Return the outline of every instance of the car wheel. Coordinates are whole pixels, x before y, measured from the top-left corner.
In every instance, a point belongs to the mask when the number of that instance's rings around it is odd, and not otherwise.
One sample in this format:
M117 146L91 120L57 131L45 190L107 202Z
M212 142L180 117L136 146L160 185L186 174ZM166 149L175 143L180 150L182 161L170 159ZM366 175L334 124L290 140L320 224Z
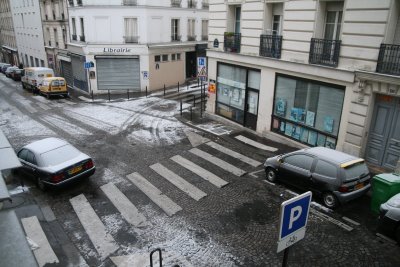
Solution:
M277 175L276 170L270 167L268 169L267 167L265 171L266 173L266 178L268 181L273 183L277 181Z
M44 184L42 179L41 178L37 178L37 185L40 190L45 191L46 187L46 185Z
M327 207L332 209L338 206L338 201L336 197L333 193L329 192L325 192L323 195L323 204Z

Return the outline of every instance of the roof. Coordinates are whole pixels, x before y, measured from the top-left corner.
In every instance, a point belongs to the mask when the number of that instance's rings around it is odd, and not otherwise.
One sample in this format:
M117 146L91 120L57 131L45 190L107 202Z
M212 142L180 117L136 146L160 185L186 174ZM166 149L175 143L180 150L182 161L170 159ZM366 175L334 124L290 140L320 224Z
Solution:
M314 147L306 149L305 150L306 152L313 155L317 156L318 158L325 159L338 164L346 163L352 161L356 162L361 159L360 158L347 154L343 152L324 147Z
M45 80L49 81L56 80L61 80L59 79L65 80L65 78L63 77L47 77L42 80Z
M36 153L41 154L49 151L66 145L69 144L67 141L60 139L52 137L50 138L46 138L29 144L24 147Z

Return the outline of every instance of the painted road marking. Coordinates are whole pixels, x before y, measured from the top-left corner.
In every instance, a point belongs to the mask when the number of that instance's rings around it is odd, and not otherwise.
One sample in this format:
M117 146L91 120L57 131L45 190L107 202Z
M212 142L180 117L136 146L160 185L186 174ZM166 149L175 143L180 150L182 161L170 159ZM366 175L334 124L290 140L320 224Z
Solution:
M344 229L349 232L353 230L353 228L348 225L341 222L323 213L318 211L313 208L309 210L311 211L310 212L320 217L325 219L334 224L335 224L340 227Z
M150 166L150 168L166 179L171 183L184 192L197 201L206 196L208 195L202 191L185 180L181 177L165 167L161 164L157 163Z
M56 115L51 115L49 116L43 116L42 119L44 121L65 132L71 135L90 135L92 134L88 131L71 123L67 120L66 119Z
M27 235L34 243L38 245L37 249L33 250L34 255L39 266L41 267L47 264L59 263L58 258L51 247L45 234L36 216L26 218L22 218L21 221Z
M100 187L102 190L113 204L118 210L125 219L128 222L136 227L140 227L147 226L146 218L141 214L138 210L129 200L114 184L111 182Z
M38 106L45 110L47 110L52 109L50 107L43 103L36 103Z
M69 200L81 223L98 253L103 260L119 248L112 236L108 234L105 227L96 213L89 203L84 195L81 194Z
M191 171L204 179L208 181L217 187L221 188L229 183L214 174L205 169L190 161L178 155L175 156L171 157L171 161L172 160Z
M63 99L58 100L61 101L63 103L65 103L69 105L76 105L77 103L70 101L72 100Z
M208 161L225 170L237 176L241 176L245 174L247 173L245 171L238 168L233 165L222 160L208 153L203 151L196 148L192 148L194 149L188 150L192 153Z
M182 209L182 208L165 195L153 185L142 176L138 173L137 172L127 175L127 178L135 185L144 193L157 205L169 216L171 216Z
M210 141L211 142L205 143L209 146L221 152L238 159L252 166L257 167L261 165L262 163L232 150L225 147L214 142Z
M255 178L258 178L258 175L255 174L266 171L263 169L255 171L254 171L248 174L251 176Z
M350 223L354 225L358 226L361 224L347 217L343 216L342 219L345 220Z
M237 136L235 138L245 143L246 144L250 145L254 147L268 151L274 152L278 150L279 149L269 146L267 146L263 144L257 142L241 135Z

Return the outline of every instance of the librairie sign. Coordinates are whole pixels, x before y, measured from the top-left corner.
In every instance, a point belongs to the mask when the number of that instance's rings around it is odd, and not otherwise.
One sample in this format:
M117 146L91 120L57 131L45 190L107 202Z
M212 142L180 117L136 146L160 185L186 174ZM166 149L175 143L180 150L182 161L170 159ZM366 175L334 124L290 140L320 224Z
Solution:
M309 191L305 193L283 202L281 205L280 216L280 221L279 234L278 247L277 251L278 253L284 250L305 237L305 230L307 223L310 206L312 195L313 194Z
M103 48L103 52L106 53L123 53L121 52L127 53L131 52L131 49L129 48Z

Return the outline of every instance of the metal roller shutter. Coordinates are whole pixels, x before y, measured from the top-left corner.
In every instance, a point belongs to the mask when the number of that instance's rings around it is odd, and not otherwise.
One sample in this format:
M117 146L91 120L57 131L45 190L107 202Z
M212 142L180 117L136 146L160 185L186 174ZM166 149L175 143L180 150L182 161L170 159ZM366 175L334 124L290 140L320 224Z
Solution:
M61 61L62 75L66 80L68 86L72 87L73 85L73 79L72 64L69 62L65 61Z
M106 58L96 57L97 80L98 84L98 90L128 90L140 91L140 69L139 58Z
M81 56L70 55L72 64L74 83L74 87L76 87L83 90L88 91L87 75L87 71L84 68L85 57Z

